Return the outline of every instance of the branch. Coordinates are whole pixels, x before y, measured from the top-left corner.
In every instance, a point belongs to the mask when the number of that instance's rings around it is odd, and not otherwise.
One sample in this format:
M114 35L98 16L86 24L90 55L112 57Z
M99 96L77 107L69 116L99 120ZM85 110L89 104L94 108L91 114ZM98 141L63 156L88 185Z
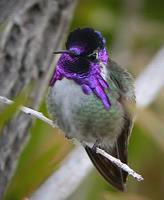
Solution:
M30 108L24 106L20 106L20 110L26 114L29 115L36 117L36 118L41 120L48 124L54 128L58 127L57 126L53 121L43 115L43 113L37 111ZM0 102L6 104L10 105L10 104L14 103L13 101L8 99L8 98L1 96L0 97Z
M128 172L129 175L131 175L139 181L144 179L140 175L135 172L125 164L123 163L118 159L117 159L114 157L110 155L103 150L99 148L96 148L96 152L102 155L118 166L118 167L127 172ZM30 108L24 106L20 106L20 110L26 114L29 115L36 117L36 118L41 120L48 124L54 128L58 128L58 126L51 120L43 115L43 113L37 111ZM0 102L6 104L10 104L14 103L14 102L5 97L1 96L0 97Z
M105 152L105 151L99 148L96 148L96 152L99 154L100 154L108 159L113 163L123 170L125 171L130 175L134 177L137 181L141 181L144 180L142 176L141 175L137 173L133 170L127 165L124 163L123 163L118 159Z

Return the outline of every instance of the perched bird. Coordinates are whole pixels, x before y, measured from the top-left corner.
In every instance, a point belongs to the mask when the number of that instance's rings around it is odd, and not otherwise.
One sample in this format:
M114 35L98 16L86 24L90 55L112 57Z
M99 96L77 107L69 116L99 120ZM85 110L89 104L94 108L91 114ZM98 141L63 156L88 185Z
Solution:
M67 138L76 138L84 147L90 158L97 169L106 180L113 186L122 191L124 190L127 176L127 173L123 171L106 158L101 155L96 153L96 147L101 148L114 157L119 158L122 162L127 163L127 151L128 141L133 124L133 115L128 110L126 105L135 102L135 97L132 77L126 70L115 63L110 57L105 46L106 41L105 40L101 33L91 28L79 28L69 33L65 46L66 46L66 50L54 52L61 54L61 55L57 63L52 77L50 81L50 87L47 100L48 104L48 110L57 124L64 133Z

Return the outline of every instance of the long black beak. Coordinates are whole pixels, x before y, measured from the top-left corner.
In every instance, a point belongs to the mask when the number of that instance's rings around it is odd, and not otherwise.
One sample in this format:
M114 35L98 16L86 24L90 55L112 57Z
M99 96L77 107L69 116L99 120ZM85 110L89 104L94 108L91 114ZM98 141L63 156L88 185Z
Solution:
M75 52L74 52L70 50L61 50L53 52L55 54L59 54L66 53L71 55L75 55L76 56Z

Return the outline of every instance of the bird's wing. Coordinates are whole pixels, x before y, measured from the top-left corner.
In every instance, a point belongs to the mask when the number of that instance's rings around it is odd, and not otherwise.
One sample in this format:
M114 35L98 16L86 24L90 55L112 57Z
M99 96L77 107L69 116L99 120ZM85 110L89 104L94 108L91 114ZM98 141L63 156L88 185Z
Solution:
M93 163L97 169L101 174L107 181L108 182L115 187L120 190L123 191L125 190L125 186L127 175L128 174L124 171L123 171L109 160L103 156L97 153L96 152L94 149L87 146L86 145L85 149ZM126 119L124 126L121 133L118 138L112 150L111 149L109 150L105 149L106 152L115 157L119 159L124 163L127 163L127 150L128 140L128 136L131 130L131 121L128 119Z
M124 192L127 175L128 174L124 171L123 171L110 161L108 159L101 155L96 153L95 150L87 146L85 148L90 158L97 169L106 180L111 184L118 189ZM120 94L120 98L119 99L120 103L124 104L125 103L121 102L124 98L130 101L135 101L134 89L132 88L133 86L133 80L130 74L122 68L120 68L117 64L112 61L110 62L109 63L110 78L112 79L115 84ZM106 152L119 159L124 163L127 163L127 156L128 139L129 135L130 135L133 124L133 120L132 115L130 115L128 111L124 108L125 113L124 116L124 125L116 142L111 151L111 147L109 150L105 149ZM130 81L129 83L127 82Z

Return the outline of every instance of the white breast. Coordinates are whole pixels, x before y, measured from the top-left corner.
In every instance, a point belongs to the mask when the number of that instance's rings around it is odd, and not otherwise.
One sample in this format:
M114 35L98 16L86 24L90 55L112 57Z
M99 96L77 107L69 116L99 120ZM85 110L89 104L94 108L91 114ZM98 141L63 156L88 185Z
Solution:
M73 119L74 112L73 111L77 108L86 100L87 100L87 95L84 94L80 86L73 81L74 80L69 80L65 78L64 77L61 81L57 81L53 87L52 91L52 97L54 100L56 105L61 108L61 113L63 118L65 122L66 123L71 125L71 132L73 135L76 131L77 133L77 128L74 127L75 122Z
M54 93L53 93L55 100L56 104L61 104L62 102L62 106L64 107L64 109L71 107L69 106L75 106L77 105L81 102L81 98L85 98L86 95L83 93L81 87L72 80L71 80L64 78L60 81L57 81L53 87L53 89Z

